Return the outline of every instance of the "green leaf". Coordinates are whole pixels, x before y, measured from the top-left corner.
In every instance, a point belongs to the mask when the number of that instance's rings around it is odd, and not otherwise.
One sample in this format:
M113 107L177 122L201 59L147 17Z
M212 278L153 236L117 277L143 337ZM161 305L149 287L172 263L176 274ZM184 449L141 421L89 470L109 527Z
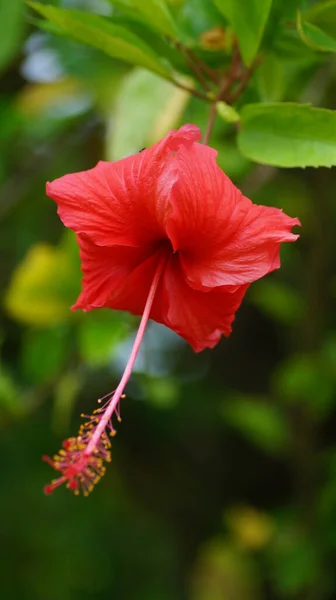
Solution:
M179 389L178 382L171 377L146 377L142 383L143 393L147 403L148 402L157 408L166 409L176 405L179 397Z
M303 299L296 290L281 282L271 278L258 281L253 285L249 296L250 300L262 310L266 314L275 319L279 322L285 324L293 324L297 323L301 316L304 308L304 303Z
M179 31L182 37L181 41L189 47L200 46L202 47L202 39L203 35L221 25L221 15L214 5L211 1L197 0L182 0L181 5L177 11L177 20Z
M79 349L82 359L92 366L101 366L109 364L113 350L121 340L125 338L129 330L128 323L126 315L108 310L101 310L95 311L85 315L85 317L79 325Z
M5 370L2 364L0 362L0 424L2 425L3 416L6 415L5 420L6 422L8 414L14 417L18 417L25 414L27 408L27 404L23 395L22 390L19 389L13 376Z
M156 142L167 134L169 130L176 126L179 122L190 97L189 93L176 87L172 84L143 69L135 69L125 77L114 109L111 130L107 137L107 160L116 160L133 153L137 153L140 149Z
M336 0L327 0L322 2L318 2L314 5L308 10L303 13L304 20L308 21L328 34L334 38L336 37Z
M61 9L50 5L45 5L34 2L27 3L43 16L59 27L63 33L78 41L101 50L111 57L141 66L154 72L161 76L170 80L172 79L171 70L168 62L154 53L149 45L142 41L139 37L120 26L112 23L107 19L98 15L72 10Z
M308 166L317 167L330 167L336 165L336 112L324 109L292 103L276 103L272 104L252 104L244 107L241 114L241 128L238 135L238 145L243 155L256 162L281 167L304 167Z
M268 452L279 452L284 448L287 442L287 430L286 423L282 414L277 407L259 398L242 395L234 398L224 404L222 413L226 422L239 431L245 437L255 445Z
M22 127L22 121L21 112L17 105L10 101L10 97L6 98L1 97L0 102L0 129L1 133L0 140L0 147L6 150L8 146L7 145L14 136L20 131L21 131L20 127Z
M183 55L175 46L172 42L172 38L162 34L150 24L146 18L133 9L126 13L119 10L114 12L110 19L114 24L122 27L142 40L148 45L157 57L158 55L162 61L164 58L172 71L189 73L190 69L187 65Z
M21 353L22 371L31 383L43 383L51 380L58 375L67 358L67 350L68 350L66 334L68 330L61 328L53 328L49 329L30 330L26 332L23 341Z
M109 3L122 10L126 13L136 17L140 16L140 20L146 23L162 33L176 39L177 37L177 29L171 14L164 0L108 0Z
M328 52L336 52L336 37L332 37L326 33L321 29L315 25L309 22L304 20L303 15L298 11L297 20L297 27L301 38L308 46L317 51Z
M324 419L334 409L335 403L335 394L334 373L327 363L324 356L301 354L292 356L278 365L273 377L273 385L276 393L285 403L301 404L312 411L316 417Z
M303 590L307 590L311 589L315 582L320 580L320 556L316 544L311 543L311 539L296 525L292 522L282 523L281 530L281 534L277 536L273 544L270 556L270 566L272 577L275 583L275 588L281 598L291 598L300 596Z
M305 6L307 4L307 0L273 0L272 7L272 11L274 20L277 20L277 28L280 24L282 25L281 21L285 20L284 22L295 20L296 16L297 10L302 10Z
M0 71L5 67L8 62L12 59L20 44L23 32L24 24L24 9L23 0L13 0L5 1L5 0L1 2L0 13Z
M242 56L244 61L247 66L251 65L258 51L269 14L272 2L272 0L244 0L240 1L234 0L214 0L214 3L231 25L237 35Z
M209 64L215 67L225 67L232 49L233 35L232 29L226 27L227 23L213 1L195 0L185 0L182 4L177 20L179 31L183 32L183 37L182 41L189 47L196 47L198 55L202 57Z
M255 74L260 98L264 102L276 102L281 101L284 95L288 81L288 71L284 62L275 54L268 52L259 66Z

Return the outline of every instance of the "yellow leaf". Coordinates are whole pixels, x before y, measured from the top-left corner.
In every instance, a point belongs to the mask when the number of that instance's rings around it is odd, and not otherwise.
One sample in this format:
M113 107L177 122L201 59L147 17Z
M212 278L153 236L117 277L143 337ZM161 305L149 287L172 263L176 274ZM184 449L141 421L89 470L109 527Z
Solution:
M252 507L234 507L226 514L226 520L237 542L244 548L248 550L256 550L265 546L269 541L274 531L274 524L270 517L265 513L257 510Z
M30 249L22 262L15 271L5 298L5 305L8 312L13 318L28 324L41 326L58 324L67 320L72 316L69 307L75 300L79 282L66 249L62 247L58 248L44 243L38 243Z

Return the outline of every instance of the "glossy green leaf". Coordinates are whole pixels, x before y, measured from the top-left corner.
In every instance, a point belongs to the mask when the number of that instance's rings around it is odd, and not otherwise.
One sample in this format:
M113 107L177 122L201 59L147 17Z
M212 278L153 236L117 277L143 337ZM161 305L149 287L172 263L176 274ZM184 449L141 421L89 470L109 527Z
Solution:
M153 52L151 48L137 36L124 28L111 22L107 19L98 15L72 10L61 9L50 5L45 5L34 2L29 2L30 6L47 19L51 21L61 29L63 33L71 37L77 41L87 44L100 50L112 57L118 59L134 64L142 66L154 72L167 79L171 79L171 72L168 62L161 58Z
M243 59L246 65L250 66L256 56L268 18L272 2L272 0L243 0L239 2L236 0L213 0L217 7L229 22L237 35Z
M302 40L310 47L315 50L319 51L328 52L336 52L336 37L331 36L315 25L305 20L303 15L298 11L297 21L297 25L298 31Z
M14 57L14 54L17 50L21 40L24 24L24 7L23 0L2 0L0 7L0 71L4 68L9 61Z
M241 152L248 158L256 162L282 167L304 167L308 166L317 167L321 166L328 167L336 165L336 112L324 109L292 103L276 103L272 104L253 104L245 106L241 114L241 128L238 135L238 144Z
M164 0L108 0L108 2L114 6L123 10L128 14L138 17L138 16L149 25L160 32L173 38L177 38L177 29L171 14Z

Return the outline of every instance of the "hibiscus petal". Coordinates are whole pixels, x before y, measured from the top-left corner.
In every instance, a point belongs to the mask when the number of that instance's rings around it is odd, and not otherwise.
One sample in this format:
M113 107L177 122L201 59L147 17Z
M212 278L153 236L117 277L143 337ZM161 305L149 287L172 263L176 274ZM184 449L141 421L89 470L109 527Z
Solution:
M182 145L190 146L193 141L200 139L200 131L196 126L188 125L177 131L171 131L162 141L138 154L113 163L100 161L97 166L87 171L67 175L47 184L47 195L58 203L58 213L65 226L69 227L77 233L85 233L98 245L117 245L138 246L153 242L165 236L164 225L169 209L161 200L158 187L158 181L167 158Z
M212 348L218 343L222 335L229 336L231 332L231 326L248 286L223 286L207 292L194 290L187 284L177 256L171 258L164 273L162 284L162 295L161 299L162 313L159 320L172 329L187 341L193 348L196 353L208 347Z
M253 282L274 270L280 267L280 243L295 241L299 236L291 232L292 227L300 224L300 220L289 217L279 209L252 204L247 198L243 197L233 214L228 229L228 235L219 237L213 247L213 252L204 255L196 261L189 256L181 256L181 262L189 283L197 289L211 288L222 285L240 285Z
M172 208L172 213L167 223L167 232L175 251L179 251L181 263L187 280L196 290L226 285L241 285L255 281L280 266L279 248L281 242L296 240L299 236L291 233L292 226L301 224L297 219L292 219L278 209L255 205L240 192L216 164L216 152L209 147L199 144L194 144L186 148L181 146L172 161L167 166L161 177L166 183L170 181L169 191Z
M92 242L88 236L81 234L77 236L77 240L80 247L80 255L82 263L82 271L84 275L82 283L82 291L73 309L91 310L97 308L109 306L109 300L117 288L123 285L125 281L134 270L148 258L148 251L137 248L122 246L104 247L98 246ZM137 290L133 288L133 296L137 296Z
M162 248L152 254L145 250L141 251L137 248L121 246L105 247L95 245L86 235L82 234L77 236L80 247L80 254L82 262L82 270L84 274L82 291L73 309L82 309L86 311L102 307L131 312L135 315L142 315L159 261L162 259ZM161 290L157 289L151 312L151 318L163 324Z
M170 195L172 210L171 216L167 222L167 232L175 251L180 250L185 255L191 254L194 258L203 256L204 252L210 253L219 236L223 235L223 228L227 227L230 221L230 217L241 197L241 193L217 165L216 160L217 152L213 149L202 144L193 144L188 147L180 147L173 160L168 163L161 177L165 188Z
M148 296L158 264L162 257L160 250L149 257L140 264L124 278L109 296L106 302L106 306L112 309L126 311L139 316L143 314L145 306ZM156 292L150 315L153 320L163 323L162 312L162 295L160 287Z
M187 340L197 353L207 347L213 348L223 335L228 336L231 332L231 324L248 286L225 286L212 291L203 292L194 290L187 284L177 255L169 259L156 293L150 316L154 320L167 326ZM87 310L103 307L107 307L116 310L125 310L137 315L142 315L157 266L162 257L162 249L150 255L144 252L139 255L139 249L121 246L109 247L96 246L86 235L79 235L78 240L81 250L82 269L84 273L83 290L73 308Z

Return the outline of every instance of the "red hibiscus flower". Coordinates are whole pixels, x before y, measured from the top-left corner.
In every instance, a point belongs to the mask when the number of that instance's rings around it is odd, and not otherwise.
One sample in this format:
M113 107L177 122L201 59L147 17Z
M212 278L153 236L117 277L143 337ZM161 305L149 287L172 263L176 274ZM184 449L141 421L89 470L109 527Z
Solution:
M67 440L61 453L48 461L63 474L49 486L47 492L65 481L71 489L88 492L103 470L103 461L109 459L109 440L106 431L114 432L111 420L129 377L149 318L165 325L180 335L198 352L207 347L213 348L223 335L228 337L237 310L249 285L280 266L280 242L296 241L298 235L291 233L292 226L300 224L298 219L289 217L279 209L255 205L240 192L216 164L216 151L200 143L201 133L196 126L186 125L177 131L171 131L162 141L138 154L113 163L101 162L89 171L67 175L47 185L47 194L57 202L59 215L64 225L76 231L84 275L82 292L73 308L87 310L103 307L128 311L142 318L132 352L120 384L107 401L83 427L78 437Z

